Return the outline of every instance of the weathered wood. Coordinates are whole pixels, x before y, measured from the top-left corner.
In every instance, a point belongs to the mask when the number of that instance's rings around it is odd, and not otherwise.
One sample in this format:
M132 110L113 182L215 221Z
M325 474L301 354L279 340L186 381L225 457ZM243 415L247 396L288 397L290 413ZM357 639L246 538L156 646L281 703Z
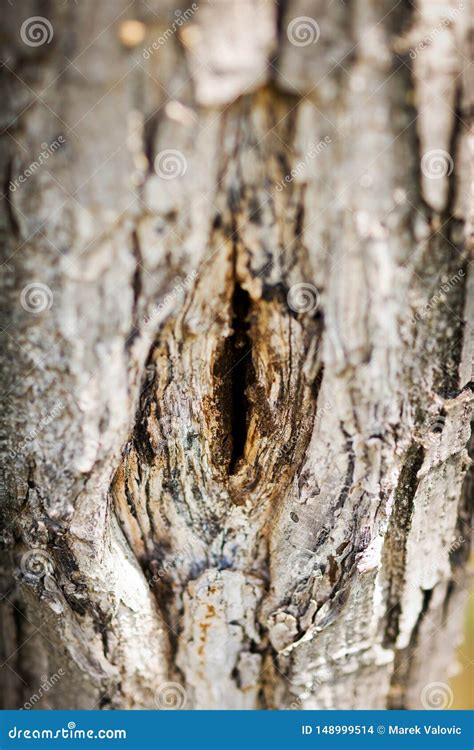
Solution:
M447 681L465 602L472 486L465 481L472 410L472 191L467 136L471 111L465 70L468 27L464 3L424 1L414 15L404 3L290 1L283 5L225 0L177 9L170 3L50 3L47 12L33 0L6 9L8 24L1 84L11 103L3 118L1 231L4 256L4 310L2 510L4 517L2 694L5 708L29 703L45 676L61 676L34 706L59 708L357 708L430 707L432 683ZM26 37L28 18L42 14L43 43Z

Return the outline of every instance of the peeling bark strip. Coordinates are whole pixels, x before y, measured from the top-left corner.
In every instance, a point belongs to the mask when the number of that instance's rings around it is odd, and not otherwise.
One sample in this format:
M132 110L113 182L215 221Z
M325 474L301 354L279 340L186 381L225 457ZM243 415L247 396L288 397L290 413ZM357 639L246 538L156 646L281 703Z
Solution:
M406 3L328 3L311 0L195 3L179 10L170 2L28 3L5 7L8 31L0 81L10 105L3 113L1 164L5 194L0 204L4 281L2 371L2 639L1 679L3 707L74 708L430 708L432 683L445 682L461 632L472 499L468 450L473 399L472 192L467 132L473 115L466 73L469 33L466 3L421 0L414 13ZM52 143L61 143L42 165L37 158ZM453 697L445 684L445 708Z

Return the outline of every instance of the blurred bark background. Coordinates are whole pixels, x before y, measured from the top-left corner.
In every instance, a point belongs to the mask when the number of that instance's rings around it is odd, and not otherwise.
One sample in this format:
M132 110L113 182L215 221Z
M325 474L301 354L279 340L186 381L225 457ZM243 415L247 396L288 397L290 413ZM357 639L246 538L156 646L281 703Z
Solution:
M446 683L464 617L472 487L466 478L472 404L472 161L469 150L473 87L469 87L469 11L462 1L288 0L218 0L177 7L169 2L24 0L4 5L1 150L2 322L2 698L4 708L450 708L454 696Z

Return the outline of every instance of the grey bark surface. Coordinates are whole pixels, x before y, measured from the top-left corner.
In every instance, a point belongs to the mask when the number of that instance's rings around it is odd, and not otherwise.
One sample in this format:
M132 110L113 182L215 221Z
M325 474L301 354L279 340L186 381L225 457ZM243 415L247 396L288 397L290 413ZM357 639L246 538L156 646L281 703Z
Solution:
M19 708L40 692L35 708L428 708L430 687L446 683L461 634L465 601L472 487L467 477L473 397L472 157L468 149L473 97L468 82L468 7L459 2L343 2L223 0L193 4L182 23L172 3L111 1L73 3L24 1L4 8L8 23L0 79L3 99L1 165L4 193L0 206L4 280L2 336L2 652L0 678L3 707ZM39 15L48 19L55 34L41 46L25 45L20 32L24 20ZM60 134L64 142L28 179L9 187ZM54 687L39 691L46 678L60 674ZM441 152L441 173L428 160Z

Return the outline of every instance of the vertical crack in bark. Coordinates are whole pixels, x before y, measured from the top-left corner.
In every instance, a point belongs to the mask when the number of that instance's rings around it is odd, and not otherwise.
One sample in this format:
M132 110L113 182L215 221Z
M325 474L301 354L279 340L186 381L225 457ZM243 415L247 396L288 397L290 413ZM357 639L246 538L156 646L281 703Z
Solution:
M406 318L405 279L412 243L405 236L401 212L421 218L420 237L432 225L425 258L415 255L413 299L423 300L440 273L459 270L458 250L440 235L454 206L455 169L440 224L409 175L417 168L416 123L406 99L415 82L393 54L404 25L412 20L407 0L392 8L371 8L359 3L321 15L326 45L287 46L291 4L284 0L277 7L279 88L294 69L295 91L313 91L326 121L350 122L360 105L375 127L346 149L341 138L315 163L307 147L326 131L307 96L279 93L272 87L227 103L226 85L215 84L226 100L212 112L185 91L185 104L165 109L162 89L175 90L186 64L179 40L168 46L157 85L141 74L131 82L132 107L144 112L144 146L151 176L156 152L170 144L191 158L187 179L165 186L155 179L148 181L141 219L135 217L151 275L141 276L139 238L123 225L113 233L110 265L102 261L108 248L92 247L80 275L72 277L43 264L43 241L65 236L81 249L88 232L74 206L59 227L50 217L55 187L44 171L36 188L30 183L32 212L23 220L21 190L5 206L10 245L28 224L45 223L44 237L22 248L23 266L53 286L55 306L50 316L27 317L19 310L20 285L30 280L15 268L14 287L19 339L58 353L36 380L27 377L12 398L11 432L23 438L40 412L23 415L21 406L31 389L46 401L79 391L80 402L20 451L11 473L18 486L9 513L14 520L24 497L26 466L36 475L17 529L7 531L19 555L32 543L52 556L55 572L49 581L19 586L19 607L9 622L7 655L30 635L27 613L79 667L61 686L61 700L77 708L100 687L110 687L99 706L147 708L168 666L198 704L222 701L224 707L258 704L258 683L268 685L268 706L283 708L279 668L299 691L297 706L307 708L307 695L332 707L377 707L385 698L385 680L392 666L380 665L379 632L371 627L379 611L369 563L379 564L379 549L356 571L357 557L371 543L372 507L391 489L397 448L365 438L379 417L382 443L399 395L410 401L410 385L453 398L461 350L464 291L459 286L419 329L420 352L409 351L396 323ZM319 322L285 305L288 289L301 279L322 285L329 344L340 320L355 349L368 307L342 306L352 271L348 263L335 275L324 250L354 244L348 214L331 199L366 160L366 147L379 146L379 138L398 142L379 167L386 194L409 195L414 211L400 205L356 256L370 271L355 271L353 288L372 291L380 277L384 305L369 305L374 322L364 334L372 359L329 376L317 425L313 424L318 387L317 360L333 361L329 346L319 357ZM191 260L199 268L200 286L187 310L179 304L160 325L155 356L148 359L136 423L117 470L115 510L131 548L155 592L160 616L121 538L103 495L98 466L83 472L83 445L97 438L112 463L126 437L145 352L137 351L129 363L119 342L128 332L127 348L134 342L143 308L169 284L165 264L184 269ZM108 221L106 210L129 203L128 187L114 176L127 174L129 160L116 145L123 142L122 119L130 111L130 98L117 86L129 56L113 35L104 34L96 54L110 60L110 75L94 81L117 95L97 117L95 138L83 139L76 166L86 170L103 151L121 156L95 177L86 206L95 222ZM390 612L384 635L394 652L402 624L398 602L407 580L414 511L423 451L414 441L404 459L384 551ZM404 663L425 640L426 612L437 607L428 582L396 662L393 707L410 705L404 689L414 670ZM270 617L256 617L266 591L285 606L272 625L274 642L314 629L288 659L268 646L268 670L261 670ZM34 686L49 650L37 640L17 653L20 674ZM55 63L46 46L18 64L35 88ZM352 205L358 218L387 216L376 183ZM55 123L26 113L17 145L33 146ZM341 442L336 425L347 412L347 390L359 393L356 429ZM215 188L214 202L221 206L228 185L228 208L214 224L216 235L208 244L210 215L200 198ZM61 586L67 606L58 618L50 612L41 586ZM65 120L88 102L72 79L67 84ZM348 65L352 96L327 57L328 49ZM203 134L216 114L222 118L219 144ZM24 96L11 76L14 115L24 112ZM87 18L73 12L78 40L89 35ZM452 553L452 571L463 568L468 545ZM261 58L261 34L250 40L246 24L246 48ZM62 535L63 521L70 506L77 512L69 535ZM176 224L181 243L164 238L160 228ZM101 316L89 315L89 300L101 292ZM456 154L461 120L454 118L450 154ZM403 441L417 430L410 417L402 417ZM403 382L404 353L413 361L413 377ZM339 616L352 582L355 594L347 613ZM304 556L297 566L287 553L292 543ZM234 242L234 273L229 272L227 250ZM120 302L114 298L122 269L125 276ZM170 653L167 648L163 618L172 628ZM329 671L326 685L318 683L319 664ZM204 19L202 30L212 43L213 26ZM467 500L459 515L460 535L468 512ZM55 158L51 171L61 177L65 168ZM246 500L242 508L228 507L238 494ZM292 178L298 154L305 169ZM315 223L313 206L323 208L324 217ZM317 623L310 616L329 600ZM107 130L115 107L118 127ZM72 324L69 331L56 323L63 317ZM210 243L213 263L202 261ZM465 420L452 411L453 428ZM377 40L364 33L377 25ZM121 384L130 383L126 405ZM38 667L27 655L38 650ZM337 628L322 632L338 616ZM445 611L454 588L448 584ZM150 227L159 216L160 231ZM57 97L51 87L53 113Z
M463 119L464 115L461 104L462 100L462 84L458 81L456 87L454 102L454 116L452 120L452 128L449 147L449 153L454 160L456 153L457 145L460 141L461 134L463 126ZM455 213L456 190L457 182L456 178L458 170L454 169L448 175L448 190L447 203L445 211L445 216L451 220Z
M11 231L13 238L18 240L20 237L20 228L15 213L11 197L10 189L10 185L13 175L13 161L12 159L7 162L4 184L4 191L5 199L4 203L5 207L5 213L10 226Z
M400 650L395 653L394 668L390 685L390 691L387 698L387 709L392 710L406 710L406 691L410 681L410 671L413 664L413 656L418 644L419 631L423 621L429 609L433 591L433 589L423 591L423 601L421 610L411 636L410 642L406 649Z
M249 333L249 326L250 298L248 293L236 282L232 299L233 319L232 323L233 333L228 340L226 348L226 358L230 365L230 369L228 373L230 396L229 400L230 410L230 425L232 445L232 449L229 466L229 475L235 474L238 468L239 459L243 458L247 434L249 403L246 393L247 388L255 377L251 359L252 343Z
M4 708L19 708L24 702L30 692L31 682L31 675L28 668L28 660L25 656L22 646L28 641L31 636L26 626L27 620L24 608L17 599L11 606L11 634L17 648L13 652L14 656L13 660L14 668L12 678L12 682L15 686L15 698L18 704L14 705L7 697L4 704ZM11 653L4 652L6 662ZM13 642L8 645L13 648Z
M141 265L143 260L137 231L135 229L132 233L131 238L132 248L135 264L132 282L133 297L132 318L132 326L129 334L126 340L126 348L129 349L139 332L138 319L138 307L142 292L142 270Z
M285 15L288 5L288 0L280 0L276 5L276 11L277 13L276 18L277 34L278 38L285 32L284 23L284 19ZM279 60L276 53L275 57L275 61ZM279 53L279 45L276 52Z
M400 601L405 573L406 549L407 540L413 516L414 500L419 483L418 474L424 460L424 449L416 443L412 443L407 452L404 464L401 470L398 484L395 494L395 504L389 527L387 545L385 553L389 574L389 585L386 620L384 635L384 647L389 648L394 646L398 636L401 607Z
M347 455L348 459L347 468L343 486L335 507L336 510L343 507L353 484L355 465L355 455L353 445L353 437L346 431L341 422L341 429L344 435Z
M466 284L468 267L467 259L462 259L462 248L457 248L440 234L438 238L438 251L441 257L447 258L446 271L446 278L453 279L462 271L464 277L451 285L447 293L446 303L434 307L429 323L433 328L433 337L436 336L439 347L438 361L434 373L433 389L435 393L445 399L455 398L459 393L459 368L462 357L464 334L464 328L463 313L467 288ZM444 330L444 326L450 326L450 336L443 339L437 330ZM446 230L450 236L455 220L450 220ZM438 290L434 295L440 295Z
M148 162L148 174L153 174L155 153L155 143L158 131L163 115L160 110L154 113L150 116L145 116L144 129L144 152Z

